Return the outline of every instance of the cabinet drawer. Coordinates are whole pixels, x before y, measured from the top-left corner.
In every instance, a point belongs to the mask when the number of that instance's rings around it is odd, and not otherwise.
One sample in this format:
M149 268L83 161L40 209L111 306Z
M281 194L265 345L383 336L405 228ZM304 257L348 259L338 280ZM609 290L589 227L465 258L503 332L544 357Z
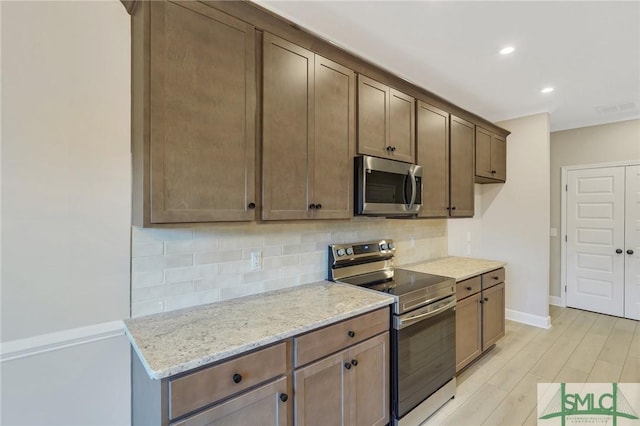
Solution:
M205 369L173 380L169 380L169 417L173 419L206 405L231 395L272 378L285 373L286 367L286 343L282 343Z
M461 300L480 291L481 289L481 276L476 276L457 283L456 286L456 296L457 300Z
M499 269L482 274L482 288L483 290L491 287L497 284L504 282L505 276L505 271L504 267Z
M389 308L384 308L373 312L365 314L355 318L349 319L316 331L311 332L295 338L294 348L294 362L296 367L306 364L383 332L389 330L390 320Z

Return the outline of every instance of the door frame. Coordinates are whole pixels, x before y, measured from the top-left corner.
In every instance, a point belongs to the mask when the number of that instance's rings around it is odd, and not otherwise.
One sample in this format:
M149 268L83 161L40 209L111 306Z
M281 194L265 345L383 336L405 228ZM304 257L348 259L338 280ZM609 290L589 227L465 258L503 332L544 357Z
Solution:
M566 307L567 266L567 242L565 238L567 234L567 191L564 189L568 182L568 171L616 167L636 166L640 165L640 161L633 160L631 161L611 162L605 163L564 166L561 169L561 185L560 189L561 195L561 220L559 237L561 238L561 251L560 256L561 268L560 277L561 295L560 299L561 306ZM557 300L557 296L553 296L549 295L550 300L553 298Z

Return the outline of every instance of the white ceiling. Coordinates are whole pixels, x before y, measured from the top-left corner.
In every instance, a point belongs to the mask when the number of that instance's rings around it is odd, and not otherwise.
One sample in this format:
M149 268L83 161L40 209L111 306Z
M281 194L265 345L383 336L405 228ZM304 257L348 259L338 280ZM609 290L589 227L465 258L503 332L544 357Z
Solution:
M640 117L640 1L419 1L284 1L256 0L261 5L352 52L492 122L549 111L553 131L631 119ZM497 52L509 44L517 49L512 55L502 56ZM556 90L548 95L539 93L544 86L553 86Z

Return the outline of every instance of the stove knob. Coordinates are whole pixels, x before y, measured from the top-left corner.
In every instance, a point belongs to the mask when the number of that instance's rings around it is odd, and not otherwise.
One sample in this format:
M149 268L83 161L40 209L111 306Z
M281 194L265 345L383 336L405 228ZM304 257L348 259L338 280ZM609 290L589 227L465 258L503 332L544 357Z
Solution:
M380 246L381 250L387 250L388 245L386 244L388 243L381 243Z
M347 255L351 255L350 256L354 254L353 248L351 247L347 248L346 251Z
M388 248L389 250L393 250L395 247L393 243L391 242L388 243Z
M340 256L344 256L345 254L345 250L341 248L337 250L337 254L340 258Z

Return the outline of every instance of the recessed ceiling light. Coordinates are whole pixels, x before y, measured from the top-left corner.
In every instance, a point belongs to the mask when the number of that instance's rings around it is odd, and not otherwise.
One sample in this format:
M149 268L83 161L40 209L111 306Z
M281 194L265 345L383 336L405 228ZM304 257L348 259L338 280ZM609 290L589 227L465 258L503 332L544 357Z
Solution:
M554 90L554 88L552 87L546 87L542 89L541 88L541 93L545 93L544 94L553 92Z
M515 48L511 46L504 47L506 48L501 49L499 53L503 55L507 55L513 53L515 50Z

